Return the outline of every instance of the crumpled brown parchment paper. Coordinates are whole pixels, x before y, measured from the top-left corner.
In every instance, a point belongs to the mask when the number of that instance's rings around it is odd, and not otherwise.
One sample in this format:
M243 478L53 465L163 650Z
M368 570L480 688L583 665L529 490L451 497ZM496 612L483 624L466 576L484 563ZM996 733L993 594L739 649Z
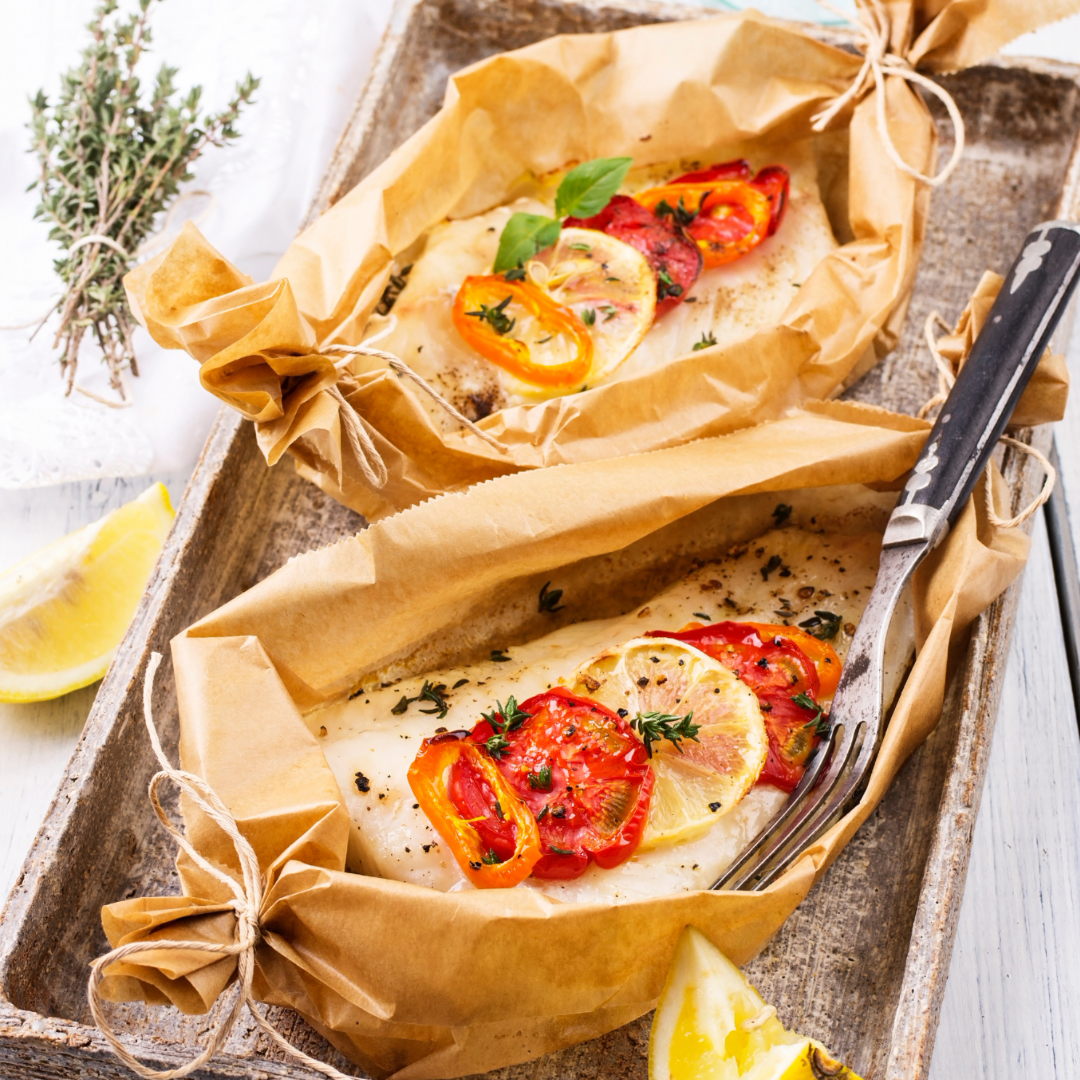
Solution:
M1029 551L1026 535L986 524L982 487L913 583L920 652L893 715L864 800L770 889L760 894L696 892L616 904L563 904L523 889L449 893L345 872L349 815L316 736L318 705L345 696L366 677L384 681L539 636L565 621L628 611L701 559L769 530L778 499L793 506L792 523L862 520L862 528L883 528L888 506L921 449L929 424L871 407L833 402L806 407L772 423L637 456L521 472L415 506L330 547L306 553L173 640L183 768L199 774L217 791L257 853L267 881L254 991L262 1001L294 1007L335 1045L375 1075L417 1080L486 1071L603 1034L653 1007L681 929L693 923L739 964L762 949L880 799L903 761L939 720L946 683L949 646L1019 572ZM220 884L184 857L178 862L184 896L136 898L105 907L103 923L112 944L157 937L232 941L234 920ZM112 999L170 1003L188 1012L205 1012L234 975L235 960L160 950L112 965L102 988ZM236 855L218 827L187 807L184 821L195 847L216 865L238 874ZM555 577L568 607L556 617L536 613L538 587Z
M288 451L302 474L371 521L440 493L520 470L629 455L712 436L778 416L805 398L829 398L894 346L907 306L926 226L930 190L899 172L887 158L875 120L875 91L841 115L827 134L814 137L810 119L855 79L861 59L813 39L796 27L748 11L696 21L642 26L615 32L557 37L480 62L451 77L442 110L293 242L268 282L256 284L211 247L191 223L168 250L125 278L133 309L160 345L184 349L199 362L202 385L255 423L260 447L271 466ZM439 220L475 215L505 201L511 185L526 171L542 173L597 156L629 155L638 166L690 156L714 161L733 145L766 163L772 148L813 137L823 196L840 246L819 262L777 324L736 342L672 359L660 368L563 398L503 409L479 423L502 447L493 447L465 429L445 430L433 423L417 388L376 358L353 358L338 389L361 419L389 476L380 488L367 479L330 390L340 380L328 344L358 344L390 274L392 260ZM1077 9L1076 0L891 0L892 49L935 72L975 63L1016 35ZM925 173L935 164L936 134L928 109L907 82L887 79L889 132L904 161Z

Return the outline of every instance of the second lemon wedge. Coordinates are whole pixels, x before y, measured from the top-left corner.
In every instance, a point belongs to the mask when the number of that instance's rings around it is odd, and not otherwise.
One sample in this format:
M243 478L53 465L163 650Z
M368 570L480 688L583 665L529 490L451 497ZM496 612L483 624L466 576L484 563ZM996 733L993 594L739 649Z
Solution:
M170 527L174 515L166 489L159 483L107 516L43 548L0 575L0 702L31 702L55 698L102 678L131 620Z
M768 1006L732 963L699 931L689 926L683 931L653 1020L649 1048L649 1080L860 1080L852 1070L832 1057L820 1043L784 1029L773 1007Z

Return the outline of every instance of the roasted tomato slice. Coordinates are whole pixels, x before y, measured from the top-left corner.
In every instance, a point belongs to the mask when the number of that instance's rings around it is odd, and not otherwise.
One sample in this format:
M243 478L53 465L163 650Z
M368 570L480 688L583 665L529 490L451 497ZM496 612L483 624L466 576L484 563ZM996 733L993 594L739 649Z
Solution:
M707 183L676 183L650 189L637 195L636 199L662 219L681 227L701 250L705 268L719 266L738 259L758 245L767 237L770 224L771 205L768 198L749 183L739 180L718 180Z
M648 636L672 638L693 645L735 671L755 692L763 711L769 742L767 760L758 780L791 792L803 774L808 756L816 744L815 721L819 715L817 702L822 695L822 683L818 673L818 664L799 646L808 638L816 644L812 648L829 678L839 678L840 661L830 646L792 628L767 624L723 622L677 632L651 631Z
M500 772L517 797L531 810L537 822L542 855L531 871L539 879L571 879L582 875L591 861L608 870L624 862L638 846L646 825L654 778L644 746L621 717L600 704L559 687L533 697L517 706L518 727L499 712L494 725L487 718L476 725L469 737L472 742L491 747Z
M564 226L592 229L606 233L630 245L644 255L656 273L658 280L656 314L657 318L681 302L702 271L703 261L697 245L686 237L675 225L663 221L635 199L625 195L615 195L601 213L586 219L570 217L564 221Z

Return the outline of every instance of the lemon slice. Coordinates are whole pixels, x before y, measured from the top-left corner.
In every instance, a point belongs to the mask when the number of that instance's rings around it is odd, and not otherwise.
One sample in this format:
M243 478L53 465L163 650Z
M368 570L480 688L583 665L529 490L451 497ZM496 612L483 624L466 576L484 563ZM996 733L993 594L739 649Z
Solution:
M160 483L107 516L43 548L0 575L0 702L28 702L52 699L101 679L131 620L174 517L166 489Z
M687 839L704 832L723 814L733 809L754 784L765 762L768 744L765 727L756 695L725 666L691 646L668 639L638 638L607 650L580 666L572 677L573 692L589 697L617 711L624 710L629 721L650 713L682 717L691 712L698 740L660 741L652 743L652 762L656 778L647 825L641 843L641 848Z
M855 1073L833 1058L820 1043L786 1030L774 1013L732 963L700 931L688 926L682 933L653 1019L649 1049L649 1080L820 1080L826 1076L838 1080L859 1080Z
M587 382L592 385L611 374L635 349L653 324L656 304L656 278L646 258L627 243L596 230L571 227L563 229L557 242L526 265L528 279L541 287L558 303L573 310L588 328L594 347L593 365ZM552 363L544 354L544 345L537 341L529 343L537 362ZM558 344L557 336L550 345Z

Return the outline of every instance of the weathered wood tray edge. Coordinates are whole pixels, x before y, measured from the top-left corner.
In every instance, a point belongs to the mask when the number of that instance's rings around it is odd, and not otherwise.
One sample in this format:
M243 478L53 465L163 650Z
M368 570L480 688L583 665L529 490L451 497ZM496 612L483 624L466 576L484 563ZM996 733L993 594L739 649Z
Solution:
M204 539L226 515L242 515L246 496L240 473L245 473L241 446L245 428L239 416L223 409L181 503L175 525L124 643L98 694L83 736L0 920L0 978L6 983L13 943L62 909L60 894L69 884L62 853L78 832L101 824L86 809L94 782L110 782L101 774L100 758L111 744L143 736L132 721L140 707L140 677L150 650L164 651L169 638L189 621L181 598L185 582L195 571ZM888 1080L926 1076L946 978L1019 588L1017 583L978 620L959 678L963 703L953 768L948 775L911 937L901 997L894 1019ZM0 998L0 1072L17 1076L58 1075L61 1069L77 1076L128 1077L127 1070L111 1057L104 1039L92 1027L16 1009ZM400 2L373 68L371 79L349 129L368 128L405 26L402 23L423 0ZM204 1075L317 1077L318 1073L267 1058L223 1054ZM1017 506L1032 494L1040 479L1025 456L1005 462L1007 476L1017 492ZM1058 216L1071 217L1080 209L1080 165L1074 151ZM128 1037L136 1052L163 1064L177 1064L185 1055L176 1049L152 1040ZM315 205L323 207L340 191L340 148ZM672 5L614 3L647 18L671 17ZM1077 79L1077 69L1065 65L1005 61L1006 66L1028 66ZM1045 450L1051 436L1038 431L1036 442ZM257 489L259 476L243 475Z

